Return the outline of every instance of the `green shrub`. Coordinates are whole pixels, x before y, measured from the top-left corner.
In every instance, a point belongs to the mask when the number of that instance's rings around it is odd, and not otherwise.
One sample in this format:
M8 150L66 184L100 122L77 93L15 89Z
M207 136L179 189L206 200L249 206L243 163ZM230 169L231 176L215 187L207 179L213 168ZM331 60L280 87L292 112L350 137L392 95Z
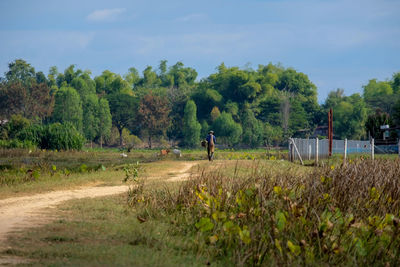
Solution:
M39 146L43 137L45 126L44 126L40 124L34 124L30 126L26 128L25 128L18 133L17 134L17 138L18 140L29 141L36 146Z
M71 123L59 124L61 123L55 123L47 125L35 124L23 129L18 133L16 135L19 141L31 145L29 147L36 146L42 149L62 150L66 150L73 149L80 150L85 142L84 138L75 128ZM22 148L26 147L16 146Z
M75 128L71 123L59 124L61 123L53 123L55 124L46 125L44 129L42 137L39 145L43 149L49 149L66 150L73 149L80 150L82 147L85 141L84 137Z
M25 140L21 141L16 139L11 139L13 140L0 140L0 148L10 149L12 148L16 148L31 149L36 147L36 144L33 143L29 140Z

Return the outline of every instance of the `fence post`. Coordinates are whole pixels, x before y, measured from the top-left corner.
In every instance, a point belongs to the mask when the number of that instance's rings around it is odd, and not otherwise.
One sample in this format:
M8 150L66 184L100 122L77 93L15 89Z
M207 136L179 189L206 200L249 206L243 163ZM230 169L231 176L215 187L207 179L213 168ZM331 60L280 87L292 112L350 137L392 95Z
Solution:
M292 143L294 148L296 152L298 157L299 157L301 164L302 165L304 165L302 158L297 147L293 138L291 138Z
M294 144L294 140L291 144L291 153L292 161L293 163L296 159L295 157Z
M400 158L400 140L399 138L398 145L398 155Z
M346 162L347 156L347 138L345 138L344 143L344 164Z
M374 160L374 138L372 138L371 141L371 159Z
M309 144L308 149L308 160L311 160L311 154L312 150L311 152L312 149L311 144Z
M315 140L315 165L318 166L319 149L319 143L318 136Z
M295 159L294 147L292 142L289 138L289 159L292 163L293 161L294 163Z

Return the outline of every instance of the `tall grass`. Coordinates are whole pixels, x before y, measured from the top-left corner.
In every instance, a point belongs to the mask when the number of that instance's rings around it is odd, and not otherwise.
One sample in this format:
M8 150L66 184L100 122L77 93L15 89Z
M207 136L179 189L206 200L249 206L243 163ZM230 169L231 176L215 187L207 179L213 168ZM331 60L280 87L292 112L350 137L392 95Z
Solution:
M175 192L168 189L141 190L131 191L129 204L138 210L140 221L147 221L153 218L164 218L170 221L174 232L195 237L191 247L198 255L205 255L212 259L225 261L239 265L356 265L399 266L400 259L400 160L379 159L374 161L366 160L354 161L345 165L316 168L310 172L276 171L256 161L244 171L239 163L228 171L221 168L215 171L201 170Z

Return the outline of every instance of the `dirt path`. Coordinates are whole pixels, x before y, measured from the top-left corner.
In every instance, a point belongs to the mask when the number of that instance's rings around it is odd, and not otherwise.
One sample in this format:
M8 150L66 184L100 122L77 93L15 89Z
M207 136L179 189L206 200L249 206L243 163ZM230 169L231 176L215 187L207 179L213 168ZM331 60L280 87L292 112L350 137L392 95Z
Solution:
M172 182L181 181L187 180L190 176L191 174L189 171L193 166L197 164L197 162L189 162L185 163L181 170L180 170L177 172L172 176L165 180L168 182Z
M120 186L115 186L93 187L84 188L73 190L67 190L57 191L30 196L11 198L0 200L0 242L5 241L6 235L14 230L32 226L46 218L41 218L40 210L51 208L64 201L72 199L77 199L91 197L105 196L122 193L127 191L128 187L129 186L124 185Z
M45 223L50 219L47 210L67 200L91 197L98 197L118 194L128 191L128 185L121 185L119 186L97 186L85 187L74 190L63 190L29 196L10 198L0 200L0 247L4 247L7 235L15 231ZM168 182L178 181L186 179L190 175L189 170L199 162L186 162L179 165L179 170L173 170L166 178L165 174L157 177L158 179L162 179Z

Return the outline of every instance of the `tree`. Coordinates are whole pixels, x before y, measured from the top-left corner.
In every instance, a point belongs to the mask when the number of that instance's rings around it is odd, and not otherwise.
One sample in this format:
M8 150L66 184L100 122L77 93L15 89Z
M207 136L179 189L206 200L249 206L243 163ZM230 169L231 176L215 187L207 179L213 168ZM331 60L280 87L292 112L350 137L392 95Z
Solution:
M281 143L284 139L283 135L283 131L281 127L279 126L273 126L268 123L265 123L264 128L264 136L267 144L270 145L277 145Z
M209 115L213 107L219 106L222 104L223 100L222 96L217 90L209 88L212 85L208 83L203 81L199 83L199 84L194 90L191 96L191 99L195 101L196 105L198 108L198 118L202 120L204 119L209 120Z
M379 81L379 82L375 79L371 79L367 85L363 86L364 90L364 99L366 104L371 108L379 108L385 112L392 114L397 100L399 99L398 95L394 95L392 86L390 82L386 81Z
M333 126L334 136L342 139L347 138L362 139L365 135L365 122L367 118L367 108L365 103L362 97L358 94L354 94L350 96L345 96L340 94L334 93L330 93L324 105L326 113L331 107L333 110ZM330 99L331 96L334 100Z
M174 87L178 88L189 87L193 85L197 76L197 72L193 68L185 67L182 62L178 62L174 65L169 68L168 72L166 72L166 65L167 61L160 61L160 65L159 67L160 73L161 85L167 87Z
M9 71L5 73L5 76L8 83L11 83L20 82L25 86L29 86L31 82L35 80L35 69L28 63L24 60L20 59L18 59L13 62L9 63L8 68L9 66Z
M203 138L207 135L210 130L210 127L206 120L203 120L201 123L201 137Z
M151 66L148 66L143 72L143 77L141 81L140 80L140 85L146 88L153 88L158 87L161 81L160 80L155 71L154 72Z
M102 99L99 99L98 116L98 135L100 139L100 147L102 147L103 143L103 141L109 137L111 133L112 121L112 117L111 115L108 101L104 98L100 98Z
M129 71L124 77L125 80L131 87L133 89L137 86L140 80L139 72L138 72L136 68L132 67L127 71Z
M208 79L213 86L216 91L222 95L225 100L230 100L241 104L247 101L251 101L255 99L261 91L261 87L259 83L256 82L256 73L253 71L244 70L240 70L238 67L226 68L224 64L221 64L218 68L218 73L210 75Z
M53 116L53 121L63 123L69 122L80 132L82 132L82 122L83 114L80 96L74 88L70 87L63 87L57 91L55 95L55 102Z
M259 119L263 122L267 122L273 126L277 126L281 127L282 125L282 119L281 106L282 108L281 101L282 101L280 96L276 94L270 97L267 97L260 101L260 103L258 107L259 111L259 113L257 117Z
M43 72L39 71L41 72L37 72L36 75L36 83L41 84L39 83L43 83L47 84L48 82L46 77Z
M21 83L10 83L12 84L0 83L0 112L2 119L8 119L14 114L25 114L25 104L27 101L28 96L27 95L27 91Z
M396 72L398 73L394 73L392 79L391 85L394 93L396 94L400 93L400 72Z
M242 121L243 132L242 141L244 144L248 145L253 148L260 146L263 142L263 137L264 129L262 122L258 121L255 117L253 111L250 109L248 105L246 105L242 113L241 119Z
M153 92L150 92L141 99L138 112L140 124L141 129L147 132L148 136L148 144L151 149L152 145L152 137L160 135L165 135L166 129L168 128L170 121L168 117L170 112L170 108L166 99L159 96L153 94Z
M384 112L380 109L376 109L374 114L370 114L367 119L365 125L365 127L367 135L373 138L378 139L382 139L383 137L383 133L380 129L380 126L385 125L391 125L392 123L391 119L388 113Z
M214 108L212 109L210 114L211 120L213 123L221 114L221 113L218 107L214 106L216 107L212 107Z
M17 137L18 133L29 127L31 124L31 122L26 118L18 114L19 115L12 115L10 120L9 123L6 124L7 129L7 133L6 134L8 139L12 139Z
M221 112L223 113L217 118L213 124L213 128L217 137L218 137L221 143L223 143L227 144L231 146L236 144L239 143L241 134L242 134L242 128L240 124L236 123L233 119L231 114L225 112Z
M195 104L193 100L189 100L186 104L184 112L184 119L183 130L184 142L185 146L190 147L197 147L200 140L200 136L201 126L197 119L196 112L197 114L197 109Z
M290 98L290 112L289 123L290 135L292 135L297 132L298 133L305 133L307 134L311 132L311 129L310 124L312 123L310 118L312 114L308 114L305 110L300 101L296 98L292 98L291 100Z
M39 119L43 119L51 115L53 109L54 99L52 95L50 95L50 90L47 85L48 84L42 83L38 84L33 80L26 88L21 82L4 83L0 84L0 101L2 104L0 107L0 115L4 118L10 118L11 115L16 114L20 114L25 117L31 119L37 118Z
M119 75L107 70L106 70L99 76L95 77L96 90L97 94L102 95L107 95L119 93L127 94L131 94L132 92L132 86Z
M97 96L94 94L90 94L83 99L85 99L83 103L83 133L86 139L92 143L92 142L97 135L99 130L99 118L98 114L99 110L99 105Z
M137 113L137 100L132 96L127 94L121 93L116 93L108 96L108 98L110 107L110 111L112 116L112 124L118 129L120 137L119 144L121 146L123 145L123 141L122 132L124 128L127 128L132 125L132 121L133 122Z

